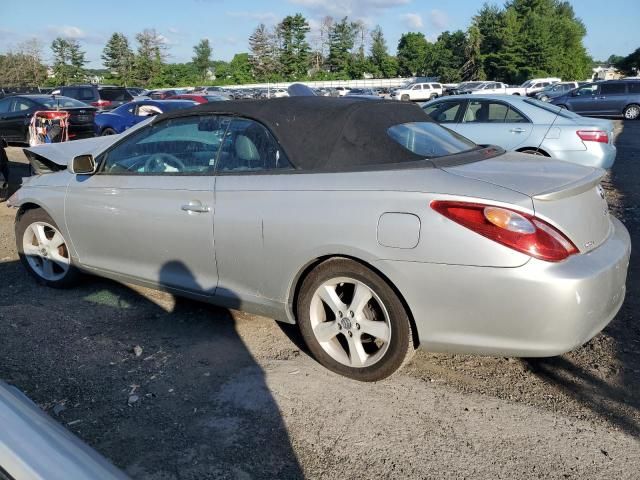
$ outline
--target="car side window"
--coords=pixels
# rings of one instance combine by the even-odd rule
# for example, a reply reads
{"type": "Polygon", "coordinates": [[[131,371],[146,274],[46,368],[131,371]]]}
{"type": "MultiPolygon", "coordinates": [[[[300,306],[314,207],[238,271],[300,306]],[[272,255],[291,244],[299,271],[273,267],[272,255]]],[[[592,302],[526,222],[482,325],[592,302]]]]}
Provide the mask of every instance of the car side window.
{"type": "MultiPolygon", "coordinates": [[[[629,93],[640,94],[640,81],[638,82],[630,82],[628,85],[628,89],[629,93]]],[[[1,108],[0,110],[1,112],[1,108]]]]}
{"type": "Polygon", "coordinates": [[[227,131],[223,145],[221,149],[216,170],[218,172],[236,173],[265,171],[292,168],[284,152],[276,140],[262,124],[248,119],[237,118],[232,120],[227,131]]]}
{"type": "Polygon", "coordinates": [[[100,174],[152,175],[199,175],[213,173],[219,150],[230,122],[227,118],[219,116],[189,116],[184,117],[168,119],[140,130],[129,136],[105,153],[101,161],[100,174]]]}
{"type": "Polygon", "coordinates": [[[26,99],[18,98],[14,98],[11,104],[9,111],[18,113],[22,112],[26,112],[28,110],[33,106],[32,102],[26,99]]]}
{"type": "Polygon", "coordinates": [[[79,97],[79,89],[77,88],[63,88],[62,91],[62,95],[78,99],[79,97]]]}
{"type": "Polygon", "coordinates": [[[0,100],[0,113],[6,113],[9,111],[9,107],[10,101],[12,99],[7,98],[6,99],[0,100]]]}
{"type": "Polygon", "coordinates": [[[446,102],[441,102],[434,105],[430,105],[423,110],[435,121],[439,123],[454,123],[461,108],[461,102],[457,101],[444,101],[446,102]]]}
{"type": "Polygon", "coordinates": [[[505,123],[529,123],[529,120],[520,113],[512,108],[513,107],[509,107],[509,109],[506,115],[505,119],[505,123]]]}
{"type": "Polygon", "coordinates": [[[596,84],[590,84],[592,85],[587,85],[576,90],[575,96],[589,96],[596,95],[598,91],[598,85],[596,84]]]}
{"type": "Polygon", "coordinates": [[[625,83],[603,83],[600,87],[600,95],[622,94],[626,94],[626,87],[625,83]]]}
{"type": "Polygon", "coordinates": [[[506,117],[509,109],[508,105],[499,102],[483,101],[470,101],[463,120],[466,123],[504,123],[506,117]]]}
{"type": "Polygon", "coordinates": [[[90,100],[94,99],[94,92],[92,88],[79,88],[78,91],[78,95],[77,99],[83,101],[90,100]]]}

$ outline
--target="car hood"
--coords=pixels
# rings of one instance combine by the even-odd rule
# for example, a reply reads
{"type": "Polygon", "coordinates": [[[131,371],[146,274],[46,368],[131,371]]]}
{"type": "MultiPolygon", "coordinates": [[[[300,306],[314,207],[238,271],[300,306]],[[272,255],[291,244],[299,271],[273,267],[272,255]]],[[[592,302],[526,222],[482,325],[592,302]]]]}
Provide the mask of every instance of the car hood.
{"type": "Polygon", "coordinates": [[[127,130],[126,133],[113,135],[103,136],[66,142],[37,145],[23,149],[30,161],[32,157],[29,152],[47,160],[57,165],[66,167],[69,161],[76,156],[90,154],[96,157],[125,136],[151,122],[153,117],[149,119],[141,122],[127,130]]]}

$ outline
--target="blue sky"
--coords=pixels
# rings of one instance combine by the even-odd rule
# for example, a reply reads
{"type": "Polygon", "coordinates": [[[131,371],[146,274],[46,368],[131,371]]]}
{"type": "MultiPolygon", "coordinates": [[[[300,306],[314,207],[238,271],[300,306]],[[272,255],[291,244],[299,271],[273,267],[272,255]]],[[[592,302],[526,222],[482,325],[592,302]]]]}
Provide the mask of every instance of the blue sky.
{"type": "MultiPolygon", "coordinates": [[[[59,35],[78,39],[86,52],[90,67],[101,67],[100,54],[108,37],[116,30],[125,33],[133,44],[134,34],[145,28],[155,28],[165,39],[169,47],[170,61],[179,62],[191,59],[193,46],[202,38],[208,38],[214,47],[214,59],[228,60],[236,53],[248,50],[247,38],[258,23],[273,25],[286,15],[300,12],[306,16],[314,28],[326,14],[339,18],[346,15],[354,19],[361,19],[371,26],[378,24],[382,26],[392,54],[401,34],[407,31],[421,31],[432,41],[444,30],[466,29],[472,17],[481,7],[485,0],[459,0],[447,2],[440,0],[276,0],[269,1],[249,0],[56,0],[33,0],[27,1],[3,0],[0,24],[0,51],[4,51],[29,38],[36,37],[45,43],[45,60],[50,61],[49,45],[52,39],[59,35]]],[[[594,58],[605,59],[611,54],[627,55],[640,45],[640,35],[637,22],[640,17],[640,0],[573,0],[572,3],[577,14],[584,22],[589,33],[584,42],[594,58]]]]}

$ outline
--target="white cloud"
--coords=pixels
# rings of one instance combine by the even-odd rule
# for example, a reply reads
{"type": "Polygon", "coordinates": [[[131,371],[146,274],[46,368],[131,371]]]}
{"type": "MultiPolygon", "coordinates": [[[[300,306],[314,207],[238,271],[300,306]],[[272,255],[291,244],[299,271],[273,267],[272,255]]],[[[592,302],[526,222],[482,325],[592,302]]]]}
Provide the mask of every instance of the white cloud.
{"type": "Polygon", "coordinates": [[[77,26],[65,25],[60,26],[54,25],[49,25],[46,29],[46,39],[52,39],[56,37],[62,37],[71,40],[77,40],[82,43],[93,44],[104,44],[107,39],[104,34],[96,33],[89,33],[77,26]]]}
{"type": "Polygon", "coordinates": [[[424,24],[423,20],[420,14],[414,13],[408,13],[400,16],[403,21],[408,28],[414,30],[419,30],[423,28],[424,24]]]}
{"type": "Polygon", "coordinates": [[[343,0],[339,2],[335,0],[289,0],[289,3],[303,7],[319,15],[325,16],[326,15],[333,16],[337,18],[348,16],[354,19],[361,19],[384,12],[384,11],[409,4],[412,0],[343,0]]]}
{"type": "Polygon", "coordinates": [[[444,11],[436,9],[432,9],[429,15],[429,22],[431,26],[438,30],[444,30],[448,26],[449,20],[448,16],[444,11]]]}
{"type": "Polygon", "coordinates": [[[168,33],[173,34],[175,35],[180,34],[180,30],[178,28],[172,27],[170,27],[167,29],[168,33]]]}
{"type": "Polygon", "coordinates": [[[264,23],[273,24],[278,22],[278,17],[275,13],[271,12],[261,12],[239,11],[233,11],[231,12],[226,12],[227,16],[238,18],[244,18],[264,23]]]}

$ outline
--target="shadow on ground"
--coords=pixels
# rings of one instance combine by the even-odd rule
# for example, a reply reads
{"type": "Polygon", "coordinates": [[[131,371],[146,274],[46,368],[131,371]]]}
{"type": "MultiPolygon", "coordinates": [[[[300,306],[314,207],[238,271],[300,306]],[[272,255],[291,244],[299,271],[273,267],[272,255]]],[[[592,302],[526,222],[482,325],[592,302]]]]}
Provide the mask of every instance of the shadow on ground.
{"type": "Polygon", "coordinates": [[[0,378],[16,385],[53,416],[136,479],[223,478],[302,478],[302,472],[277,405],[265,383],[265,374],[237,334],[235,320],[228,310],[155,292],[141,294],[135,289],[110,281],[86,277],[81,286],[72,291],[47,289],[36,285],[27,275],[19,262],[0,263],[0,278],[4,282],[0,292],[0,378]],[[134,351],[136,344],[143,349],[138,357],[134,351]]]}
{"type": "Polygon", "coordinates": [[[570,355],[546,359],[528,359],[524,361],[534,374],[546,382],[556,387],[588,409],[617,427],[636,437],[640,437],[640,326],[637,313],[640,309],[640,260],[637,249],[640,244],[640,171],[638,167],[640,160],[640,122],[625,121],[622,130],[616,139],[618,151],[617,161],[603,184],[606,190],[611,212],[624,222],[631,235],[632,245],[636,247],[632,252],[629,268],[626,299],[621,310],[613,321],[605,330],[582,349],[570,355]],[[613,341],[616,357],[614,365],[599,366],[596,353],[599,342],[613,341]],[[575,357],[579,357],[581,362],[575,361],[575,357]]]}

